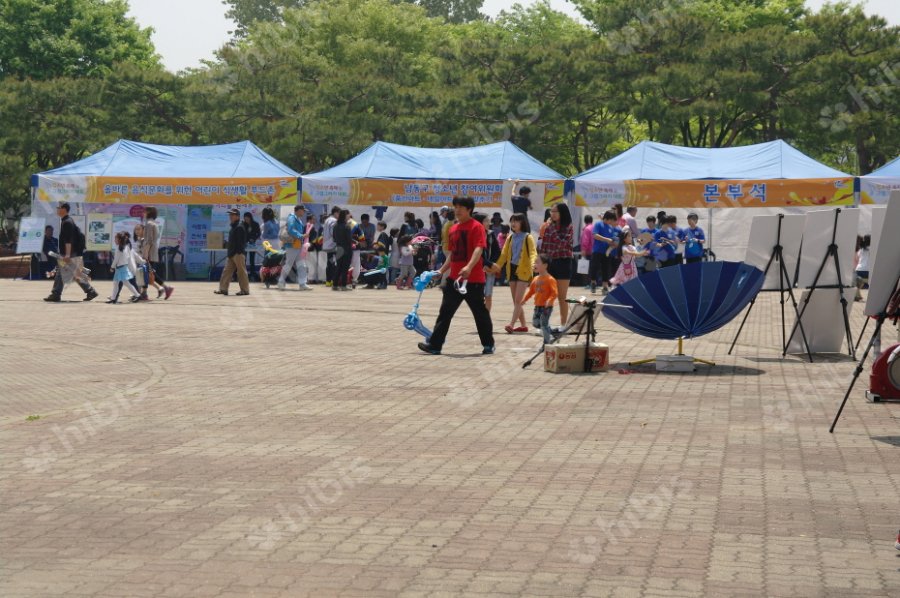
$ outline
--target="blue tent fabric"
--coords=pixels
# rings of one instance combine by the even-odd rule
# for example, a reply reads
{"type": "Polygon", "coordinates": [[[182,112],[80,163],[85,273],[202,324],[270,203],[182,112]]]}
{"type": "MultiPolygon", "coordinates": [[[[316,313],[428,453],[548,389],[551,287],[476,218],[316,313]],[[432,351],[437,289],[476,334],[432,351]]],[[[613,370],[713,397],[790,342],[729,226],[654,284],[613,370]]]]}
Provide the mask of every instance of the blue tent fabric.
{"type": "Polygon", "coordinates": [[[604,305],[631,305],[632,309],[603,307],[602,312],[607,318],[638,334],[652,338],[670,340],[682,337],[698,337],[722,327],[738,315],[759,292],[764,281],[763,271],[742,262],[699,262],[690,264],[669,267],[648,273],[617,287],[605,298],[604,305]]]}
{"type": "Polygon", "coordinates": [[[851,176],[814,160],[781,140],[754,145],[724,148],[690,148],[645,141],[609,160],[577,175],[575,179],[606,181],[613,180],[693,180],[716,179],[750,179],[755,180],[784,179],[842,178],[851,176]]]}
{"type": "Polygon", "coordinates": [[[419,148],[378,141],[353,158],[332,168],[310,175],[306,175],[302,178],[410,179],[425,180],[501,180],[511,179],[532,180],[562,180],[567,178],[546,166],[510,142],[501,142],[477,147],[459,148],[419,148]]]}
{"type": "MultiPolygon", "coordinates": [[[[174,146],[156,145],[125,140],[120,140],[99,152],[79,161],[39,174],[51,176],[98,176],[188,178],[241,178],[300,177],[298,173],[273,158],[249,141],[214,146],[174,146]]],[[[32,177],[32,185],[36,187],[38,174],[32,177]]]]}
{"type": "Polygon", "coordinates": [[[900,157],[898,157],[865,176],[863,178],[867,177],[878,178],[895,178],[900,179],[900,157]]]}

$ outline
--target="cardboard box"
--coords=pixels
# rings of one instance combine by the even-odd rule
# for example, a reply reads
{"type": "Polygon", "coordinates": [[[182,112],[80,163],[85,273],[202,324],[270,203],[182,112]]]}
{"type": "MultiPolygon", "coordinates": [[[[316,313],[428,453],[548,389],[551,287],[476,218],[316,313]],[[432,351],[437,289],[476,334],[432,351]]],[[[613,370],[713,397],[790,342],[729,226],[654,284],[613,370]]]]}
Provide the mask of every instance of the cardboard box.
{"type": "MultiPolygon", "coordinates": [[[[584,372],[585,349],[585,343],[579,343],[547,345],[545,349],[545,371],[556,373],[579,373],[584,372]]],[[[607,345],[600,343],[592,343],[590,347],[590,366],[589,373],[605,371],[609,368],[609,350],[607,345]]]]}
{"type": "Polygon", "coordinates": [[[691,372],[695,371],[695,367],[692,356],[682,355],[658,355],[655,362],[656,370],[662,372],[691,372]]]}
{"type": "Polygon", "coordinates": [[[225,248],[224,233],[220,231],[208,231],[207,234],[207,249],[220,249],[225,248]]]}

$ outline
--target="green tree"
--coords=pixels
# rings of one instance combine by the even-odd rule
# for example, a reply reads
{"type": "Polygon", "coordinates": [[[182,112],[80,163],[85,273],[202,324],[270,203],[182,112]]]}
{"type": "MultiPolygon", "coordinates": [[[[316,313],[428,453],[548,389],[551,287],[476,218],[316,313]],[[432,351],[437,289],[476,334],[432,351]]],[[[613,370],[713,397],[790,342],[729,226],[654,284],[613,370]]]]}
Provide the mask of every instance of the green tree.
{"type": "Polygon", "coordinates": [[[322,169],[350,157],[374,141],[384,139],[402,143],[430,145],[437,139],[429,132],[428,115],[436,101],[432,94],[439,62],[433,51],[444,35],[440,20],[428,18],[422,8],[398,5],[388,0],[336,0],[311,3],[299,9],[284,11],[283,22],[253,24],[247,37],[221,50],[219,62],[190,75],[192,115],[204,143],[249,138],[296,169],[306,172],[322,169]]]}
{"type": "MultiPolygon", "coordinates": [[[[236,29],[231,33],[240,38],[245,37],[254,23],[259,22],[279,23],[284,21],[284,15],[287,10],[300,8],[315,3],[317,0],[223,0],[223,4],[229,7],[226,16],[236,23],[236,29]]],[[[417,4],[425,9],[427,16],[434,17],[442,17],[452,24],[484,19],[480,11],[484,0],[395,0],[394,3],[408,3],[417,4]]]]}
{"type": "Polygon", "coordinates": [[[147,66],[157,65],[158,61],[150,37],[151,29],[142,29],[127,15],[127,2],[119,0],[0,0],[0,79],[8,77],[46,79],[62,76],[93,76],[105,74],[118,62],[130,62],[147,66]]]}

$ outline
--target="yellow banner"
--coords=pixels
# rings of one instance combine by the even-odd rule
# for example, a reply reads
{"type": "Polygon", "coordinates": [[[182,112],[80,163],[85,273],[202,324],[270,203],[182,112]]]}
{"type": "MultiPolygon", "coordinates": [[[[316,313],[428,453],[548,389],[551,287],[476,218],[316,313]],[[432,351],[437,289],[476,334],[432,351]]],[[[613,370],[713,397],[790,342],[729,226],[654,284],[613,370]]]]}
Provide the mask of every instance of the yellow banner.
{"type": "MultiPolygon", "coordinates": [[[[302,201],[309,203],[324,203],[340,205],[357,205],[436,209],[440,206],[450,204],[454,196],[466,196],[473,197],[477,206],[488,208],[502,208],[504,203],[508,203],[512,182],[499,180],[455,180],[449,181],[378,179],[332,179],[308,178],[302,180],[302,201]]],[[[554,181],[526,181],[522,183],[532,187],[532,201],[540,205],[541,200],[547,206],[562,200],[564,184],[562,180],[554,181]]]]}
{"type": "Polygon", "coordinates": [[[65,177],[42,176],[38,189],[38,198],[45,201],[63,200],[58,190],[75,190],[71,200],[93,203],[122,203],[159,205],[168,204],[188,204],[192,205],[213,204],[294,204],[297,200],[297,178],[237,178],[233,179],[211,178],[169,179],[134,177],[80,177],[79,181],[74,182],[65,177]],[[84,195],[82,199],[74,195],[84,195]]]}
{"type": "Polygon", "coordinates": [[[708,180],[671,181],[636,180],[583,182],[576,180],[576,205],[584,207],[597,206],[611,206],[616,203],[641,207],[671,208],[736,207],[781,207],[794,206],[805,207],[853,205],[853,177],[833,179],[708,180]]]}

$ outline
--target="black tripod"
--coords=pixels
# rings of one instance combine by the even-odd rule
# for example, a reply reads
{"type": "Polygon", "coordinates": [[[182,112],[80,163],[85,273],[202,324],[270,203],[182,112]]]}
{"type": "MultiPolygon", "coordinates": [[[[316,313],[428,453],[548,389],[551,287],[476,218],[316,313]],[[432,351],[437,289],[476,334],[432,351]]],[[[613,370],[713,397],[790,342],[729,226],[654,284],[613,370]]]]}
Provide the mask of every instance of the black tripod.
{"type": "Polygon", "coordinates": [[[855,370],[849,386],[831,425],[829,432],[833,432],[851,393],[854,386],[859,376],[862,372],[869,353],[880,335],[883,324],[886,319],[900,317],[900,291],[897,287],[900,282],[900,276],[898,280],[895,284],[895,291],[885,308],[880,314],[876,316],[876,325],[872,335],[862,357],[859,361],[855,370]]]}
{"type": "MultiPolygon", "coordinates": [[[[798,310],[798,304],[793,292],[793,285],[784,260],[781,236],[783,214],[779,214],[776,241],[764,271],[764,281],[773,262],[778,262],[779,276],[779,286],[778,290],[780,299],[783,354],[786,354],[788,343],[786,335],[785,304],[785,291],[789,294],[796,318],[799,325],[804,344],[810,363],[813,359],[798,310]]],[[[755,303],[755,296],[750,303],[729,350],[727,354],[731,354],[755,303]]]]}
{"type": "MultiPolygon", "coordinates": [[[[584,372],[591,372],[590,346],[596,339],[596,328],[594,322],[597,305],[597,300],[589,301],[567,300],[567,303],[579,305],[583,306],[583,312],[563,328],[554,334],[555,337],[554,342],[570,331],[577,328],[576,337],[576,343],[581,335],[585,334],[585,343],[584,372]]],[[[542,343],[539,351],[521,366],[524,369],[531,365],[535,359],[539,357],[544,351],[547,343],[542,343]]]]}
{"type": "MultiPolygon", "coordinates": [[[[841,209],[836,207],[831,242],[824,256],[814,279],[809,289],[789,339],[793,337],[797,329],[802,323],[802,318],[816,289],[837,288],[839,292],[842,309],[846,339],[849,349],[849,354],[856,360],[856,353],[853,343],[848,312],[848,302],[844,294],[845,285],[843,283],[836,239],[837,229],[841,209]],[[837,279],[837,285],[825,285],[819,286],[818,282],[830,257],[833,261],[837,279]]],[[[784,347],[783,356],[787,354],[787,346],[784,347]]]]}

